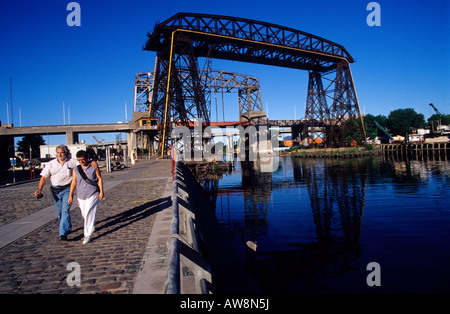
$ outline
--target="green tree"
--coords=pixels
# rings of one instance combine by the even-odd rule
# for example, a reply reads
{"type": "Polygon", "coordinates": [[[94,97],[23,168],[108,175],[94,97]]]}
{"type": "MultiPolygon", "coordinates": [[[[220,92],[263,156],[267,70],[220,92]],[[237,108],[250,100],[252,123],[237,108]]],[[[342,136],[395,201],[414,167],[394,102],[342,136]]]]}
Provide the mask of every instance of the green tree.
{"type": "Polygon", "coordinates": [[[410,108],[404,109],[398,109],[391,111],[388,117],[388,126],[393,136],[398,135],[404,136],[412,133],[412,129],[419,128],[423,128],[425,125],[425,118],[423,114],[417,113],[414,109],[410,108]]]}
{"type": "Polygon", "coordinates": [[[340,127],[343,131],[344,140],[347,144],[354,140],[358,142],[359,143],[363,143],[365,140],[363,131],[361,125],[361,119],[359,118],[354,118],[346,120],[342,123],[344,124],[340,127]]]}
{"type": "Polygon", "coordinates": [[[427,125],[430,126],[434,125],[435,129],[440,122],[443,125],[449,125],[450,123],[450,114],[444,114],[440,115],[438,114],[434,114],[428,118],[427,121],[427,125]]]}
{"type": "Polygon", "coordinates": [[[29,158],[30,151],[30,147],[31,145],[32,156],[30,157],[35,158],[39,158],[40,154],[40,145],[45,145],[45,141],[42,135],[35,134],[31,134],[29,135],[25,135],[17,144],[18,148],[17,150],[23,153],[24,153],[25,158],[29,158]]]}
{"type": "Polygon", "coordinates": [[[384,128],[388,128],[388,119],[387,117],[383,115],[379,115],[375,116],[371,114],[368,114],[364,116],[364,121],[366,132],[367,137],[371,138],[369,139],[374,139],[378,136],[385,136],[379,128],[375,125],[374,120],[384,128]]]}

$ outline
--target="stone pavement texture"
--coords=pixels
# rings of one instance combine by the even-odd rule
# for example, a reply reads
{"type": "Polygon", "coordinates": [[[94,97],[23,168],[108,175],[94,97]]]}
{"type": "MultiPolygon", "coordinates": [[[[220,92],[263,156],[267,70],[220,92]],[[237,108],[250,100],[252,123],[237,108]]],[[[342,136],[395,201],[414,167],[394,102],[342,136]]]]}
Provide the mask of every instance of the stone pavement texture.
{"type": "MultiPolygon", "coordinates": [[[[160,285],[148,291],[145,285],[140,284],[141,288],[133,291],[137,279],[152,280],[147,267],[155,252],[148,252],[152,249],[153,226],[156,219],[168,228],[169,223],[157,218],[159,213],[170,211],[172,177],[170,160],[144,160],[127,169],[110,173],[102,172],[104,178],[106,199],[99,203],[96,219],[96,230],[90,243],[83,245],[83,221],[79,208],[73,205],[71,209],[72,229],[67,242],[60,241],[58,235],[58,221],[47,183],[44,190],[45,198],[38,200],[32,196],[38,182],[29,183],[0,189],[0,232],[12,226],[29,225],[27,218],[39,215],[49,217],[47,223],[43,218],[43,224],[21,236],[19,231],[17,238],[0,246],[0,293],[134,293],[164,293],[164,286],[160,285]],[[74,268],[67,267],[72,261],[79,264],[81,283],[78,287],[66,279],[72,276],[74,268]]],[[[164,269],[164,245],[157,244],[159,250],[152,264],[159,263],[158,269],[164,269]]],[[[156,275],[162,282],[163,271],[156,275]]]]}

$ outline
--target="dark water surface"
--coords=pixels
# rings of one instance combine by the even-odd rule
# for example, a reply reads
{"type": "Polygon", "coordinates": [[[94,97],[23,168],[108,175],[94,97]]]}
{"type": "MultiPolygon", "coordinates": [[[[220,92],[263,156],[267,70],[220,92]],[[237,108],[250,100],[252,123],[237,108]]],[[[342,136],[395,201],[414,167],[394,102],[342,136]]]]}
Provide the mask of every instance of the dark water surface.
{"type": "Polygon", "coordinates": [[[274,173],[261,173],[255,163],[235,163],[235,170],[218,181],[206,184],[216,191],[211,197],[214,203],[217,218],[228,232],[242,258],[247,260],[250,270],[265,293],[450,293],[450,207],[449,203],[450,163],[446,161],[393,161],[380,158],[336,159],[305,159],[285,157],[280,159],[280,168],[274,173]],[[246,241],[257,242],[256,255],[248,254],[246,241]],[[367,267],[372,261],[379,264],[379,272],[367,267]],[[369,282],[379,281],[380,286],[370,286],[366,283],[369,276],[369,282]]]}

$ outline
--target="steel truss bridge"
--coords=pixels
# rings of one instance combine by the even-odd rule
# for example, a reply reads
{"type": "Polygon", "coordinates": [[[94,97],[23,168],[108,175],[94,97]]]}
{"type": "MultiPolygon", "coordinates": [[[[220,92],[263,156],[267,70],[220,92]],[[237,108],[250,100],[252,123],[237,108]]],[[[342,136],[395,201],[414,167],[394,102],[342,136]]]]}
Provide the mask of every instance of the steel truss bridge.
{"type": "MultiPolygon", "coordinates": [[[[205,89],[206,104],[210,103],[209,99],[212,93],[238,93],[239,115],[239,121],[247,121],[254,117],[260,117],[263,112],[262,100],[259,82],[258,78],[247,75],[224,71],[206,70],[198,70],[199,78],[205,89]]],[[[144,72],[136,74],[135,83],[134,112],[145,112],[152,108],[153,92],[155,72],[144,72]]],[[[183,81],[187,81],[187,78],[190,74],[188,69],[183,69],[179,74],[183,81]]],[[[196,117],[187,112],[189,119],[195,119],[196,117]]]]}
{"type": "MultiPolygon", "coordinates": [[[[151,93],[146,103],[149,116],[158,119],[161,126],[158,138],[161,156],[167,147],[172,122],[188,125],[192,123],[194,118],[201,118],[207,125],[210,121],[210,105],[207,88],[211,71],[209,59],[220,59],[247,62],[284,67],[308,71],[309,77],[305,115],[302,137],[316,139],[321,136],[329,146],[341,146],[352,139],[362,143],[366,137],[350,67],[354,60],[343,46],[320,37],[294,29],[265,22],[226,16],[190,13],[178,13],[165,21],[156,25],[152,33],[147,34],[148,39],[143,50],[156,51],[155,69],[153,73],[151,93]],[[198,57],[207,58],[205,69],[199,69],[198,57]]],[[[239,112],[263,111],[261,103],[254,102],[239,112]]]]}

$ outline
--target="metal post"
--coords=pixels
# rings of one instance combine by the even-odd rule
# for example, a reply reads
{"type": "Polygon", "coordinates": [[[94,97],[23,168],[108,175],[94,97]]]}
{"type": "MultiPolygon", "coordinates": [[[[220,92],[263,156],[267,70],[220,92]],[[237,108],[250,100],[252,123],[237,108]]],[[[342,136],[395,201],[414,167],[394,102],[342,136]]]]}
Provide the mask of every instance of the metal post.
{"type": "Polygon", "coordinates": [[[108,146],[106,149],[106,164],[107,172],[111,172],[111,162],[110,149],[108,146]]]}
{"type": "Polygon", "coordinates": [[[13,183],[15,183],[16,182],[15,177],[15,158],[14,156],[13,170],[13,183]]]}
{"type": "MultiPolygon", "coordinates": [[[[165,294],[180,294],[180,263],[179,246],[179,242],[178,238],[174,237],[169,240],[168,249],[168,257],[169,263],[167,273],[165,288],[165,294]]],[[[172,220],[170,230],[171,235],[179,235],[179,219],[178,196],[178,185],[177,181],[174,181],[174,194],[172,207],[173,209],[172,216],[172,220]]]]}
{"type": "Polygon", "coordinates": [[[125,145],[124,154],[123,152],[124,158],[124,165],[127,169],[128,167],[128,160],[127,162],[128,155],[128,145],[125,145]]]}

